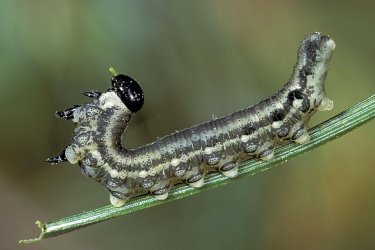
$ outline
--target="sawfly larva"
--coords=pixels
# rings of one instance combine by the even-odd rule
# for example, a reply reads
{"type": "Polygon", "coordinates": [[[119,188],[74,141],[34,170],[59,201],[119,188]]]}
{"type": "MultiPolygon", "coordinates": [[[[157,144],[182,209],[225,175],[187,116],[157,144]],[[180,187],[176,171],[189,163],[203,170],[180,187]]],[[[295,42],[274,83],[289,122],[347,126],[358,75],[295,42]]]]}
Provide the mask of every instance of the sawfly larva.
{"type": "Polygon", "coordinates": [[[82,93],[94,100],[89,103],[80,105],[55,113],[58,117],[71,120],[76,123],[73,139],[60,155],[45,160],[52,164],[68,161],[72,164],[78,163],[83,174],[101,183],[109,190],[111,203],[115,206],[122,206],[129,198],[149,192],[157,199],[166,199],[170,188],[176,183],[183,181],[196,188],[203,186],[205,174],[209,171],[216,170],[231,178],[237,175],[239,162],[254,157],[267,161],[273,158],[274,146],[289,140],[299,143],[308,142],[307,124],[312,115],[318,110],[330,110],[334,104],[326,97],[324,85],[332,52],[335,47],[334,41],[328,36],[316,32],[303,38],[298,53],[298,59],[290,79],[280,91],[256,104],[226,116],[173,133],[144,146],[134,149],[128,149],[122,146],[121,141],[122,136],[134,114],[142,108],[144,101],[143,91],[137,81],[126,75],[118,74],[113,70],[112,85],[106,92],[91,91],[82,93]]]}

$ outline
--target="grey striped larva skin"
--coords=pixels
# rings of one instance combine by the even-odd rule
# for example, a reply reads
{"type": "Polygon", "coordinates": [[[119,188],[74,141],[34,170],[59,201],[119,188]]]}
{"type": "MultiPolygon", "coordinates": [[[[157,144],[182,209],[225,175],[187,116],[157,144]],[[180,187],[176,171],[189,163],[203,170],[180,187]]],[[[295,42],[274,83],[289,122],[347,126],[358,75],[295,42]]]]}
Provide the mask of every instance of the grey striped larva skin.
{"type": "Polygon", "coordinates": [[[312,115],[318,110],[331,110],[332,102],[326,97],[324,84],[332,52],[336,43],[328,36],[314,33],[304,38],[298,52],[298,59],[291,77],[281,90],[251,107],[246,108],[229,115],[173,133],[136,149],[127,149],[122,146],[121,139],[134,113],[113,88],[104,93],[92,92],[88,96],[95,98],[93,102],[62,111],[59,116],[72,118],[76,126],[71,144],[63,151],[62,155],[46,160],[52,163],[56,163],[66,160],[73,164],[79,163],[83,174],[100,182],[109,190],[111,203],[115,206],[121,206],[129,198],[145,193],[151,193],[156,199],[166,199],[171,186],[180,181],[185,181],[193,187],[201,187],[204,183],[204,177],[208,170],[218,170],[228,177],[236,177],[239,162],[249,158],[256,157],[266,161],[272,159],[275,145],[287,140],[303,143],[308,142],[307,124],[312,115]]]}

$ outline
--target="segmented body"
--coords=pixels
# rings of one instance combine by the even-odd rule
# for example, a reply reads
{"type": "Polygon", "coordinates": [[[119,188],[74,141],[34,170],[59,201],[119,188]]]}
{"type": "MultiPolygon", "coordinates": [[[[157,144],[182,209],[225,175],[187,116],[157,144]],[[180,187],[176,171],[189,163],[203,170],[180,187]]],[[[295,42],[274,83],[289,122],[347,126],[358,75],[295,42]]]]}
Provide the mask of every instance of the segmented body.
{"type": "Polygon", "coordinates": [[[319,109],[323,110],[332,108],[332,102],[325,97],[324,83],[331,54],[335,46],[333,40],[328,37],[316,33],[304,38],[299,51],[298,60],[291,78],[280,91],[251,107],[246,108],[224,117],[220,118],[179,131],[159,139],[154,142],[136,149],[127,149],[122,146],[121,141],[122,135],[129,123],[133,114],[121,101],[119,97],[112,91],[105,92],[97,99],[74,110],[73,121],[77,124],[71,145],[66,148],[65,155],[70,163],[79,163],[84,174],[104,184],[111,194],[111,201],[113,205],[118,206],[131,197],[144,193],[149,192],[159,199],[166,199],[171,186],[177,181],[185,181],[196,188],[203,185],[204,176],[208,170],[217,170],[229,177],[237,176],[238,162],[253,157],[269,160],[273,157],[274,146],[287,140],[291,140],[301,143],[308,141],[307,124],[311,116],[319,109]]]}

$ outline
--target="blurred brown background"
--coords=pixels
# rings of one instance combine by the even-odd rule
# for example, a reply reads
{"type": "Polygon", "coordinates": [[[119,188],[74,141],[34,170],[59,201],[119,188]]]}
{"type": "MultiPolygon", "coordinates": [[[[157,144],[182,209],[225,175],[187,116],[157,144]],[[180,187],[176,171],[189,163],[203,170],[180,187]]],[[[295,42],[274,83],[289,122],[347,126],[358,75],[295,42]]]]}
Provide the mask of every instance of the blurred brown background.
{"type": "Polygon", "coordinates": [[[73,128],[72,123],[56,119],[53,112],[87,101],[79,92],[93,89],[104,90],[110,85],[109,66],[113,66],[120,72],[131,75],[141,83],[145,93],[145,106],[135,119],[126,135],[126,146],[136,147],[169,133],[210,119],[212,115],[220,116],[254,103],[278,90],[288,78],[296,59],[296,51],[300,42],[305,35],[315,31],[320,31],[333,37],[337,45],[326,84],[328,96],[335,101],[334,111],[319,113],[311,120],[311,125],[317,124],[374,93],[375,18],[373,2],[338,1],[329,3],[324,1],[117,1],[12,1],[0,0],[0,103],[1,107],[0,140],[0,193],[3,198],[0,207],[1,230],[0,249],[269,249],[375,249],[375,188],[374,121],[335,141],[274,169],[198,195],[115,219],[32,245],[17,245],[18,240],[35,236],[39,233],[34,224],[37,219],[48,221],[109,204],[108,195],[102,186],[82,176],[77,166],[67,164],[51,167],[42,162],[46,157],[56,154],[69,143],[73,128]]]}

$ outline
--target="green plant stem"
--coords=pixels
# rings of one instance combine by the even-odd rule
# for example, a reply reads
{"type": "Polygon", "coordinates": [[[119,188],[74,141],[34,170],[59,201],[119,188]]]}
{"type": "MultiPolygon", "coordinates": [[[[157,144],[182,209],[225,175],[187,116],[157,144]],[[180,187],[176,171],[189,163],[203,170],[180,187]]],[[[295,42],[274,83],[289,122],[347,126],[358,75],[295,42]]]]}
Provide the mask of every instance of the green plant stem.
{"type": "Polygon", "coordinates": [[[275,156],[271,161],[267,162],[254,159],[244,162],[240,165],[238,177],[234,179],[229,179],[223,175],[217,172],[208,174],[205,180],[205,186],[198,189],[193,188],[187,185],[180,185],[173,188],[170,192],[169,198],[161,202],[148,195],[135,198],[128,202],[122,207],[116,208],[111,205],[74,215],[68,217],[45,223],[38,221],[36,222],[42,232],[38,238],[26,240],[21,240],[20,243],[29,243],[56,236],[62,234],[106,220],[147,208],[169,202],[199,193],[205,190],[221,186],[231,182],[238,178],[240,178],[268,169],[304,153],[316,147],[320,146],[345,134],[371,120],[375,115],[375,95],[373,95],[334,117],[316,126],[309,131],[311,139],[308,143],[302,145],[293,143],[289,143],[280,147],[275,150],[275,156]]]}

